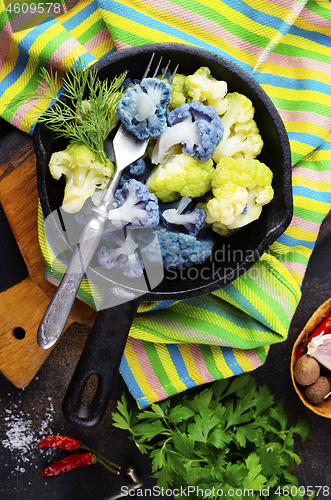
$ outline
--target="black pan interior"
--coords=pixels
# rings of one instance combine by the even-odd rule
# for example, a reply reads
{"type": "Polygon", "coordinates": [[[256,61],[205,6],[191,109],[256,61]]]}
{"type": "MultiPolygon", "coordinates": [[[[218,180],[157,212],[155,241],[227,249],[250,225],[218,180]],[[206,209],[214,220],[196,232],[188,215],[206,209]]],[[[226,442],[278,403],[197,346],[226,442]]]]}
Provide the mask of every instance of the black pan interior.
{"type": "MultiPolygon", "coordinates": [[[[257,83],[246,73],[230,62],[208,51],[194,47],[178,44],[157,44],[122,50],[99,61],[96,65],[101,79],[112,78],[129,69],[129,78],[140,78],[153,52],[156,53],[155,61],[162,55],[164,62],[171,58],[171,68],[179,63],[179,72],[190,75],[201,66],[208,66],[216,79],[226,81],[228,85],[228,92],[238,91],[251,99],[255,108],[255,118],[264,142],[264,147],[258,158],[273,170],[273,185],[275,196],[271,203],[265,206],[259,219],[227,238],[220,238],[212,256],[206,262],[195,268],[184,269],[174,277],[174,273],[165,272],[165,278],[153,291],[150,299],[185,298],[203,294],[221,288],[235,279],[251,267],[288,226],[292,217],[292,195],[290,150],[287,134],[277,111],[269,98],[257,83]]],[[[64,149],[67,143],[64,139],[55,139],[54,135],[42,124],[37,124],[34,136],[34,143],[37,160],[37,170],[38,190],[43,211],[46,216],[61,206],[63,194],[64,180],[57,181],[52,178],[48,169],[48,163],[52,153],[64,149]]],[[[91,270],[90,275],[100,284],[109,285],[113,278],[105,270],[91,270]]],[[[139,285],[131,279],[128,288],[139,289],[139,285]]]]}

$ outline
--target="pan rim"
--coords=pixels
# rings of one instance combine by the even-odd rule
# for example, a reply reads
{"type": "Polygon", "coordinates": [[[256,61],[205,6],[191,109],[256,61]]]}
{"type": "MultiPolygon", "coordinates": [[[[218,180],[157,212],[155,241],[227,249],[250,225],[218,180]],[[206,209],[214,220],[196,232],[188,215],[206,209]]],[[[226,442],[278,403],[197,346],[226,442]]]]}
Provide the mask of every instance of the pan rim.
{"type": "MultiPolygon", "coordinates": [[[[280,222],[267,233],[254,250],[260,257],[270,246],[286,229],[290,224],[293,214],[292,180],[291,169],[291,157],[289,139],[283,122],[273,102],[254,78],[231,61],[208,50],[179,43],[148,44],[137,47],[131,47],[113,53],[99,60],[91,67],[100,70],[125,59],[129,56],[138,56],[147,52],[154,52],[158,53],[167,51],[180,53],[184,51],[190,54],[200,56],[224,67],[238,76],[249,86],[267,109],[276,130],[283,159],[283,198],[285,214],[280,222]]],[[[222,288],[235,279],[227,276],[222,276],[221,278],[210,280],[196,287],[178,291],[154,290],[146,293],[140,298],[142,302],[156,300],[184,299],[203,295],[222,288]]],[[[46,185],[44,178],[46,158],[46,152],[43,147],[42,138],[43,125],[37,122],[34,133],[34,146],[37,159],[37,184],[40,202],[44,217],[48,216],[52,211],[47,194],[46,185]]],[[[258,259],[252,260],[246,258],[236,269],[236,274],[239,276],[247,271],[255,264],[258,259]]],[[[97,281],[105,278],[92,268],[92,274],[97,281]]],[[[129,287],[123,286],[127,290],[133,292],[137,290],[133,285],[129,287]]]]}

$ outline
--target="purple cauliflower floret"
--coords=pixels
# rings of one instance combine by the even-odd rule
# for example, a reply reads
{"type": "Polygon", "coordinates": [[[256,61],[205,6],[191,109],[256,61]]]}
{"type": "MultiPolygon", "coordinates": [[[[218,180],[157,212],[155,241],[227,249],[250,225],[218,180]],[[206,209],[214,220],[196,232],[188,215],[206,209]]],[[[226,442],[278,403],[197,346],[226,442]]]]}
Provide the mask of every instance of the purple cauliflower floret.
{"type": "Polygon", "coordinates": [[[202,162],[207,162],[213,155],[217,146],[221,141],[223,134],[223,125],[221,119],[213,106],[207,106],[200,102],[194,102],[183,104],[169,113],[167,119],[168,126],[165,130],[158,138],[152,154],[151,161],[155,164],[162,163],[167,152],[170,148],[181,143],[183,152],[202,162]]]}
{"type": "Polygon", "coordinates": [[[118,104],[116,112],[117,116],[127,130],[133,133],[138,139],[142,140],[150,137],[157,137],[166,129],[166,117],[167,105],[171,100],[172,88],[166,81],[155,78],[145,78],[140,83],[128,87],[124,95],[118,104]]]}
{"type": "Polygon", "coordinates": [[[149,170],[146,165],[144,158],[140,158],[134,162],[127,167],[123,172],[120,179],[119,187],[123,187],[126,182],[133,178],[143,183],[147,180],[149,174],[149,170]]]}
{"type": "Polygon", "coordinates": [[[138,253],[137,254],[138,244],[134,238],[132,229],[126,229],[124,235],[124,231],[107,231],[106,236],[107,246],[102,246],[99,250],[97,255],[99,264],[107,269],[120,268],[123,272],[123,274],[129,278],[135,278],[140,277],[143,273],[144,266],[138,253]]]}
{"type": "Polygon", "coordinates": [[[116,191],[112,207],[108,213],[108,218],[114,227],[122,227],[128,224],[135,226],[140,226],[153,227],[159,224],[159,216],[158,199],[154,194],[150,193],[148,187],[135,179],[131,179],[130,181],[126,182],[122,188],[116,191]]]}
{"type": "Polygon", "coordinates": [[[190,212],[180,213],[175,209],[169,209],[165,210],[162,214],[162,220],[163,226],[169,229],[174,231],[183,229],[188,234],[195,237],[198,233],[204,226],[207,215],[203,209],[196,208],[190,212]]]}
{"type": "Polygon", "coordinates": [[[203,263],[211,254],[216,241],[211,237],[207,235],[192,236],[187,234],[171,231],[165,228],[160,229],[155,229],[159,242],[163,260],[163,264],[165,268],[172,269],[183,267],[189,267],[203,263]]]}

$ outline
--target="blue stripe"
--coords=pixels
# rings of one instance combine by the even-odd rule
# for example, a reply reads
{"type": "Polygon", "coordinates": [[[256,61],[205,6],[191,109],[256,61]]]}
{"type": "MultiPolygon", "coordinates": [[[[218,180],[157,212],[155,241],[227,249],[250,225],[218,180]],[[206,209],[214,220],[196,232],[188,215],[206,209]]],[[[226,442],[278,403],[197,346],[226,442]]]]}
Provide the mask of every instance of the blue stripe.
{"type": "MultiPolygon", "coordinates": [[[[189,303],[191,306],[211,312],[217,315],[220,315],[220,309],[222,312],[222,316],[225,321],[229,321],[234,323],[242,328],[247,328],[247,315],[239,309],[235,308],[235,306],[231,305],[219,298],[222,303],[215,303],[211,300],[208,299],[208,296],[204,296],[191,299],[187,299],[185,302],[189,303]]],[[[223,288],[223,292],[227,293],[231,297],[234,288],[233,285],[231,291],[231,285],[227,285],[223,288]]],[[[222,337],[221,331],[227,329],[219,325],[219,337],[222,337]]],[[[259,331],[265,331],[259,324],[258,328],[254,328],[259,331]]],[[[216,294],[215,297],[219,297],[216,294]]],[[[202,321],[208,321],[207,319],[202,321]]]]}
{"type": "MultiPolygon", "coordinates": [[[[245,311],[246,315],[243,319],[243,327],[245,328],[251,329],[257,332],[265,332],[266,328],[271,332],[272,332],[270,323],[268,321],[252,302],[235,287],[235,282],[229,285],[228,293],[231,298],[245,311]]],[[[256,345],[266,345],[266,342],[264,341],[259,342],[256,340],[256,345]]],[[[232,321],[237,322],[237,316],[236,315],[232,321]]],[[[246,279],[244,274],[241,279],[242,280],[246,279]]]]}
{"type": "MultiPolygon", "coordinates": [[[[99,1],[100,8],[113,13],[121,17],[130,19],[135,22],[149,27],[153,29],[177,38],[182,41],[210,51],[210,52],[215,53],[228,60],[238,65],[242,69],[251,75],[253,67],[238,60],[220,49],[193,36],[187,34],[178,29],[174,28],[148,16],[142,14],[129,7],[113,2],[110,7],[109,2],[99,1]]],[[[111,25],[110,30],[111,32],[111,25]]]]}
{"type": "Polygon", "coordinates": [[[312,242],[304,240],[300,240],[296,238],[294,238],[284,233],[284,234],[279,237],[277,241],[279,243],[289,247],[290,248],[294,248],[298,246],[303,246],[309,249],[313,250],[315,245],[315,241],[312,242]]]}
{"type": "Polygon", "coordinates": [[[18,55],[17,61],[12,71],[1,81],[0,82],[0,95],[1,97],[4,93],[6,91],[15,83],[21,75],[25,68],[28,61],[29,57],[26,53],[21,51],[18,55]]]}
{"type": "MultiPolygon", "coordinates": [[[[330,37],[324,34],[312,31],[305,30],[272,15],[267,14],[256,9],[246,5],[242,0],[231,0],[230,7],[257,23],[261,25],[263,29],[267,26],[276,30],[283,35],[289,34],[312,41],[318,44],[330,47],[330,37]]],[[[305,7],[303,3],[301,7],[305,7]]],[[[312,48],[311,52],[315,52],[312,48]]]]}
{"type": "Polygon", "coordinates": [[[302,186],[293,186],[293,194],[294,196],[298,196],[312,200],[327,203],[331,203],[331,192],[325,191],[318,191],[302,186]]]}
{"type": "MultiPolygon", "coordinates": [[[[297,36],[316,43],[316,44],[326,46],[324,47],[330,48],[330,36],[320,33],[312,31],[305,30],[301,28],[294,26],[292,26],[291,31],[291,35],[297,36]]],[[[312,47],[311,49],[311,53],[316,53],[312,47]]],[[[306,52],[306,49],[302,49],[305,50],[306,52]]],[[[327,58],[327,56],[324,57],[327,58]]]]}
{"type": "Polygon", "coordinates": [[[185,363],[179,350],[177,344],[165,344],[177,372],[181,380],[186,386],[188,388],[196,387],[197,385],[191,377],[188,372],[185,363]]]}
{"type": "Polygon", "coordinates": [[[94,2],[89,5],[88,5],[79,12],[73,16],[73,17],[62,23],[62,26],[69,32],[78,26],[83,22],[92,14],[97,11],[98,7],[98,3],[99,2],[95,1],[94,2]]]}
{"type": "Polygon", "coordinates": [[[278,31],[284,35],[291,29],[292,25],[284,20],[282,20],[277,17],[267,14],[249,6],[241,0],[232,0],[229,2],[229,6],[258,24],[262,24],[263,29],[267,26],[272,28],[278,31]]]}
{"type": "MultiPolygon", "coordinates": [[[[263,73],[254,73],[254,77],[260,84],[269,85],[273,87],[288,89],[312,91],[327,95],[331,95],[331,88],[330,84],[325,83],[315,80],[307,78],[303,79],[297,78],[299,79],[288,78],[284,76],[275,75],[267,72],[263,73]]],[[[286,69],[283,70],[286,72],[286,69]]]]}
{"type": "Polygon", "coordinates": [[[145,396],[137,382],[135,377],[127,361],[125,354],[123,354],[121,362],[119,369],[122,376],[126,383],[129,388],[132,395],[137,401],[137,403],[141,409],[142,409],[150,405],[149,401],[145,396]]]}
{"type": "Polygon", "coordinates": [[[233,350],[229,347],[223,347],[222,345],[221,349],[225,360],[228,367],[233,373],[234,375],[238,375],[244,372],[243,368],[239,365],[234,355],[233,350]]]}
{"type": "Polygon", "coordinates": [[[52,26],[57,25],[58,25],[57,21],[52,17],[50,16],[45,19],[38,25],[35,27],[23,37],[18,46],[19,50],[24,50],[28,51],[33,43],[37,40],[37,38],[41,35],[52,26]]]}

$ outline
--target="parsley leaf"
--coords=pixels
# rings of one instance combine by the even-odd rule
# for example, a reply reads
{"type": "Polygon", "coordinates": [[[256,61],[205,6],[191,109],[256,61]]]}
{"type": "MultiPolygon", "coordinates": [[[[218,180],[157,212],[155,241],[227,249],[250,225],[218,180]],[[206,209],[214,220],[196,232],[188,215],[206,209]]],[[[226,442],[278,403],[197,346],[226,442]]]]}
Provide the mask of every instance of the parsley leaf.
{"type": "MultiPolygon", "coordinates": [[[[227,498],[242,499],[236,492],[245,489],[252,492],[252,498],[259,499],[261,488],[283,485],[297,485],[297,480],[293,474],[293,463],[300,464],[300,458],[294,451],[295,444],[294,435],[299,435],[303,441],[310,434],[306,415],[301,416],[296,425],[288,428],[288,419],[282,401],[275,405],[274,400],[267,386],[258,386],[252,375],[246,373],[239,376],[215,382],[209,385],[186,391],[184,395],[171,397],[158,404],[153,404],[147,411],[129,410],[125,396],[117,404],[117,411],[113,413],[114,425],[127,431],[141,451],[149,453],[152,464],[152,470],[160,488],[178,488],[199,487],[201,491],[210,491],[208,498],[217,500],[216,493],[219,488],[227,498]]],[[[185,498],[194,500],[197,495],[189,493],[185,498]]]]}

